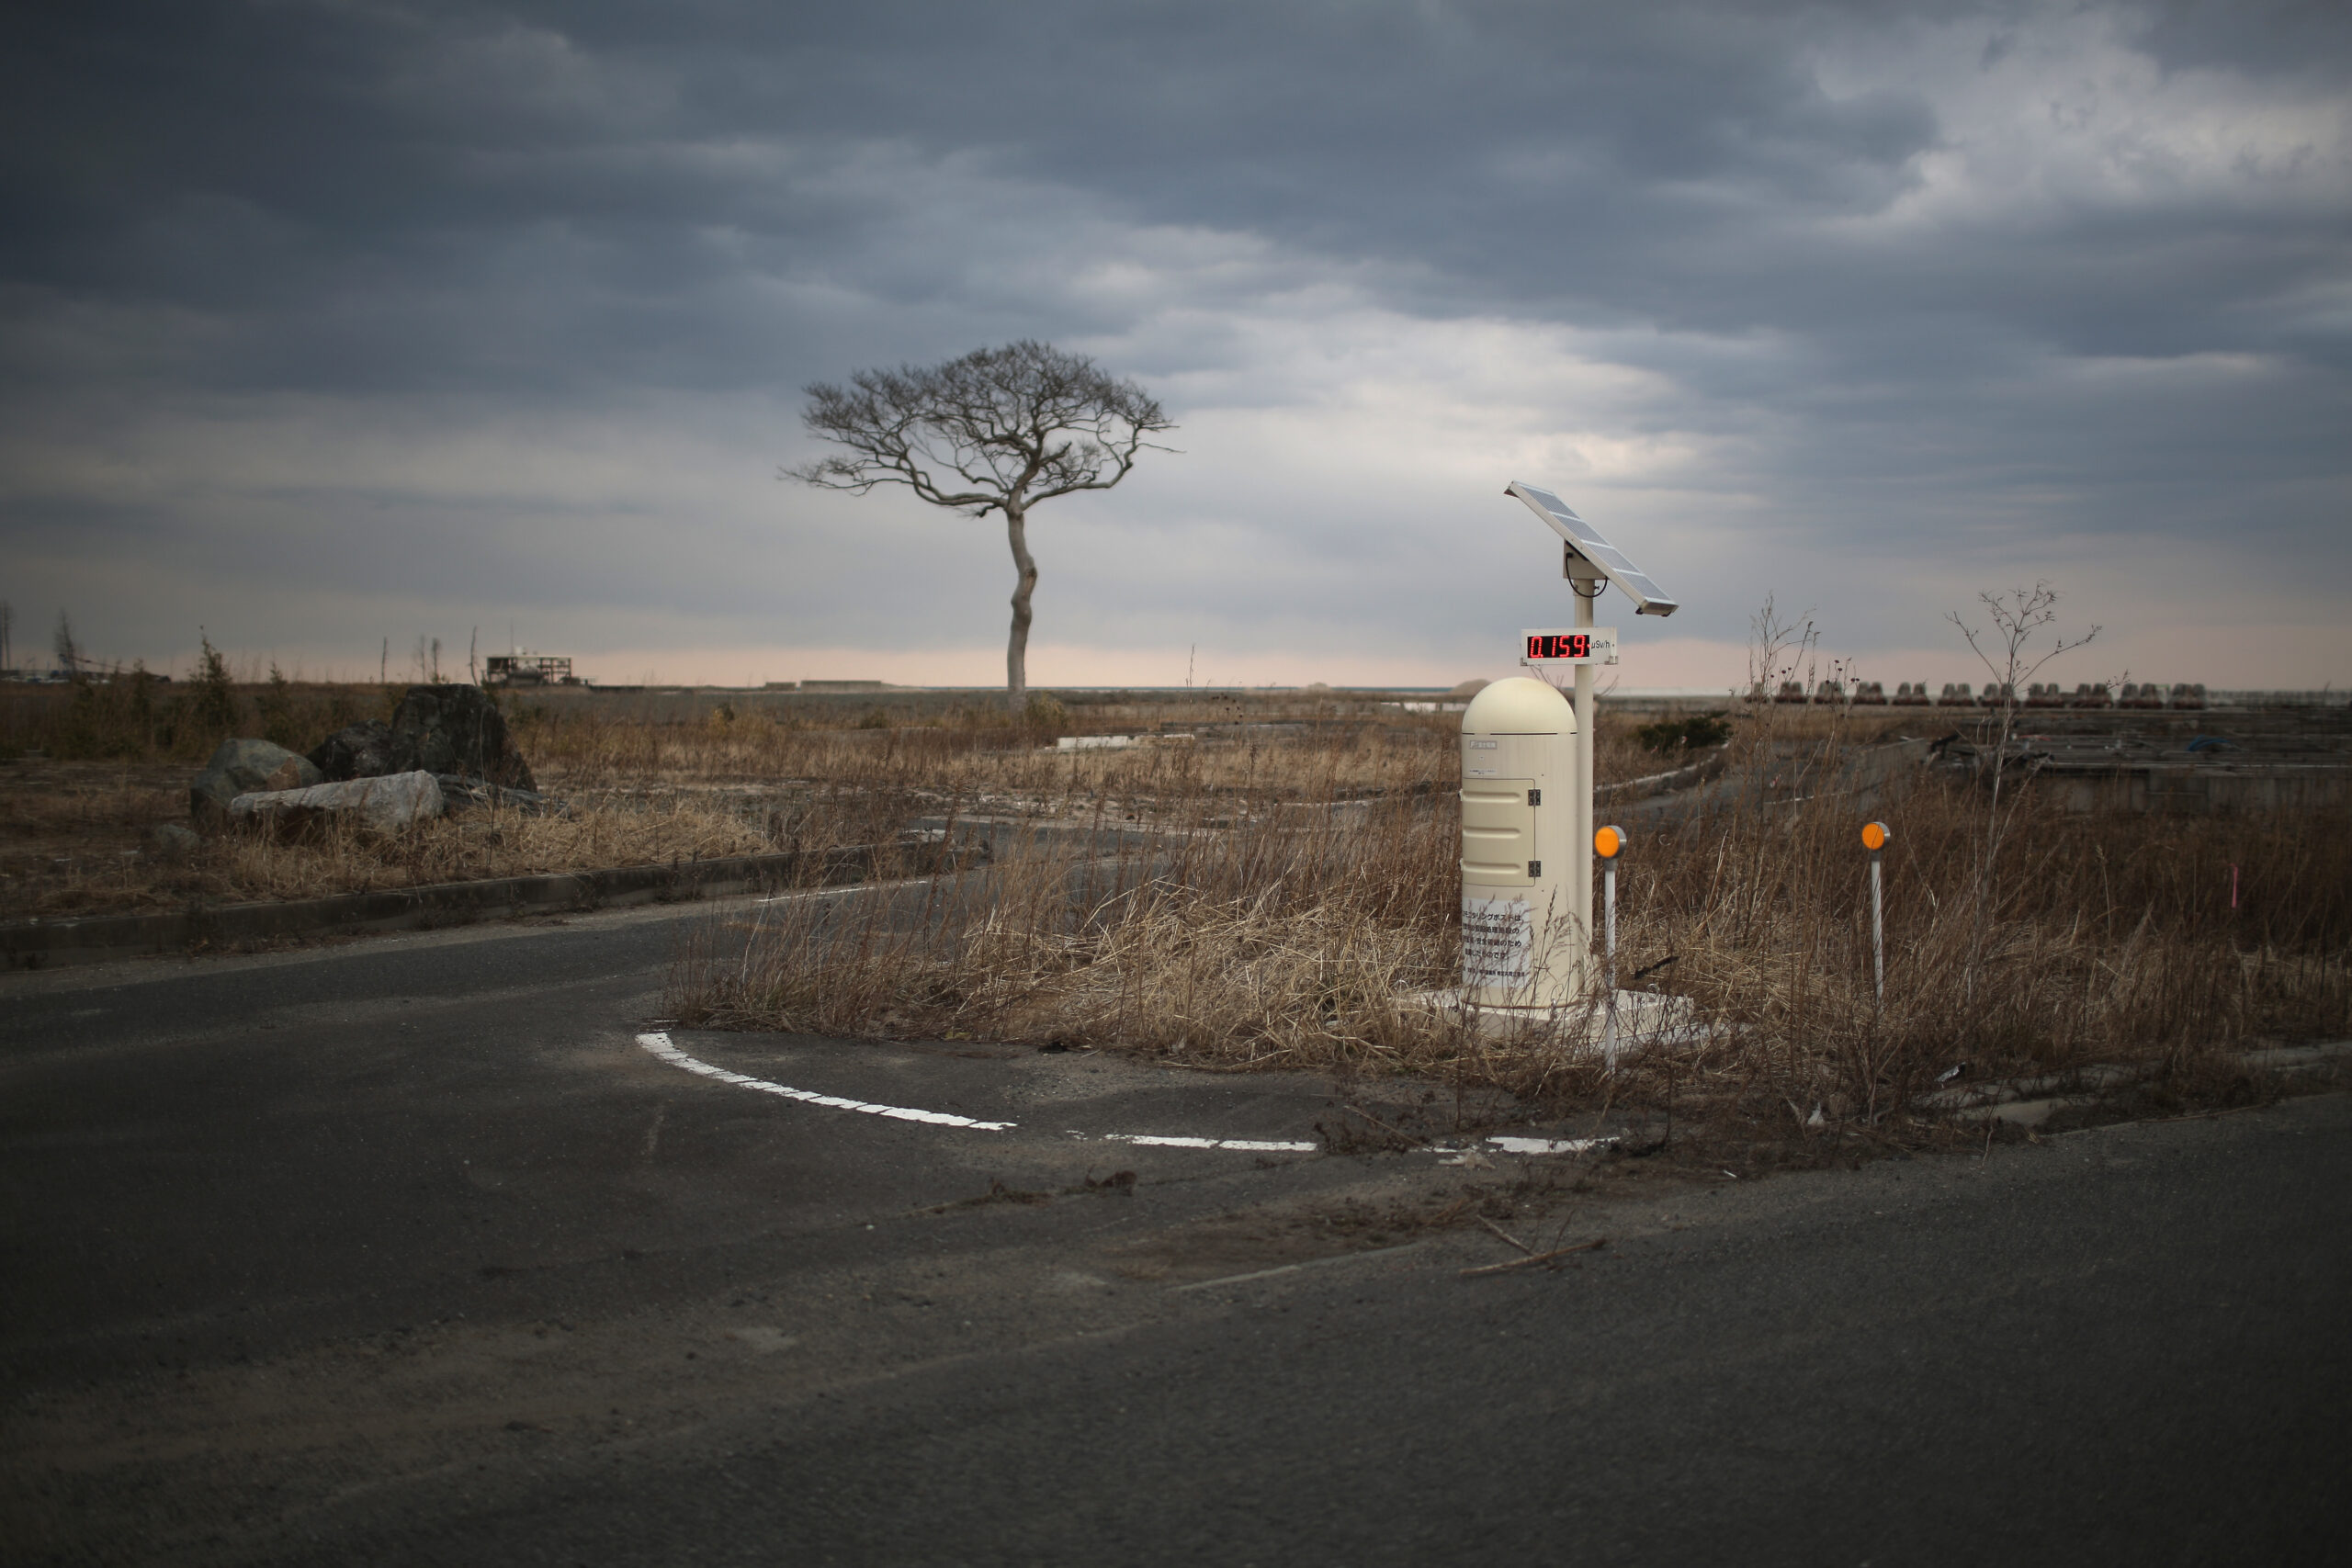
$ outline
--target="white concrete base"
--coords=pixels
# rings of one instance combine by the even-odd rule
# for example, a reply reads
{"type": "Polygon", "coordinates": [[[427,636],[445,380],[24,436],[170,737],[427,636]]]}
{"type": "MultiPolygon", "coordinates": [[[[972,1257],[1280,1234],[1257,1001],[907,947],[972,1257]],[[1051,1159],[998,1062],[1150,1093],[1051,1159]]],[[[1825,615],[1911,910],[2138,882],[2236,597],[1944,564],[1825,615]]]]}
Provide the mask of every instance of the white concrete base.
{"type": "MultiPolygon", "coordinates": [[[[1533,1033],[1549,1036],[1571,1055],[1602,1051],[1609,1033],[1608,1013],[1603,998],[1556,1007],[1470,1004],[1459,988],[1412,993],[1406,1000],[1454,1018],[1493,1039],[1533,1033]]],[[[1690,998],[1657,993],[1620,990],[1615,993],[1615,1034],[1619,1053],[1657,1044],[1688,1043],[1704,1038],[1709,1032],[1697,1020],[1690,998]]]]}

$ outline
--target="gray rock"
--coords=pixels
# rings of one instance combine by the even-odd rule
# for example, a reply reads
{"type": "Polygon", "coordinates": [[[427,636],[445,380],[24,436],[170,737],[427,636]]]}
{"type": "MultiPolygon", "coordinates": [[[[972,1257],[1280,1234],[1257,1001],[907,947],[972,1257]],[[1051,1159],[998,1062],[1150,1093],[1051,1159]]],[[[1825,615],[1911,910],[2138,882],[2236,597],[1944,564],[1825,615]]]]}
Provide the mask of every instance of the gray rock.
{"type": "Polygon", "coordinates": [[[463,683],[410,687],[390,723],[370,719],[348,726],[325,739],[309,754],[325,780],[335,781],[420,771],[508,791],[536,792],[536,784],[526,761],[516,749],[501,713],[480,688],[463,683]]]}
{"type": "Polygon", "coordinates": [[[292,754],[274,769],[263,783],[266,790],[279,790],[307,788],[322,781],[319,770],[306,757],[292,754]]]}
{"type": "Polygon", "coordinates": [[[309,753],[309,760],[318,768],[324,781],[333,782],[412,771],[413,766],[402,766],[393,741],[391,726],[382,719],[371,719],[350,725],[328,737],[309,753]]]}
{"type": "Polygon", "coordinates": [[[265,739],[232,739],[221,743],[190,788],[190,816],[199,828],[216,828],[227,819],[232,802],[239,795],[261,791],[307,787],[322,782],[318,769],[307,759],[265,739]]]}
{"type": "Polygon", "coordinates": [[[515,747],[502,715],[480,688],[464,683],[410,687],[390,724],[395,760],[402,766],[439,774],[459,774],[504,788],[536,792],[537,785],[526,762],[515,747]]]}
{"type": "Polygon", "coordinates": [[[175,822],[160,822],[150,826],[143,837],[143,847],[150,857],[156,860],[179,860],[196,852],[203,846],[200,836],[187,827],[175,822]]]}
{"type": "Polygon", "coordinates": [[[349,820],[382,835],[400,832],[420,821],[441,817],[444,805],[440,788],[430,773],[419,772],[320,784],[302,789],[241,794],[230,804],[229,820],[288,831],[334,820],[349,820]]]}

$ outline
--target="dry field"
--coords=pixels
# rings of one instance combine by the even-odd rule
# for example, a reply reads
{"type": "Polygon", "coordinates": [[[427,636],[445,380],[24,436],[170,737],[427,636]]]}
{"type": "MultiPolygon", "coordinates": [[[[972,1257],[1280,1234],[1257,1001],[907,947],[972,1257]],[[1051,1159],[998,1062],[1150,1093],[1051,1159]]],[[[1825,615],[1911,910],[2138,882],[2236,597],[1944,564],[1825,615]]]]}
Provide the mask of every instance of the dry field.
{"type": "MultiPolygon", "coordinates": [[[[1893,1137],[1887,1115],[1956,1066],[1970,1078],[2135,1061],[2160,1069],[2147,1094],[2184,1104],[2257,1092],[2229,1063],[2243,1045],[2352,1033],[2352,825],[2342,814],[2183,818],[2063,814],[2029,787],[2008,789],[1996,834],[1984,781],[1908,771],[1873,795],[1856,795],[1847,761],[1894,730],[1940,731],[1940,715],[1841,718],[1769,706],[1736,715],[1711,804],[1640,835],[1623,875],[1621,971],[1688,998],[1712,1027],[1703,1043],[1646,1052],[1613,1076],[1533,1040],[1492,1040],[1402,998],[1449,983],[1458,964],[1454,717],[1309,694],[1039,708],[1016,726],[986,701],[751,702],[714,693],[681,702],[512,702],[509,717],[543,787],[572,803],[571,818],[473,815],[393,840],[221,838],[184,862],[145,855],[141,830],[184,816],[185,784],[217,737],[150,691],[143,714],[120,686],[0,694],[0,886],[15,917],[240,899],[883,840],[917,817],[1089,824],[1147,835],[1106,860],[1065,832],[960,880],[784,905],[762,921],[713,921],[677,974],[673,1008],[686,1021],[856,1034],[990,1038],[1133,1050],[1205,1068],[1312,1067],[1442,1076],[1538,1100],[1736,1105],[1750,1122],[1814,1114],[1893,1137]],[[1871,996],[1865,866],[1855,835],[1865,814],[1890,820],[1887,997],[1871,996]],[[1128,750],[1055,751],[1057,734],[1156,734],[1128,750]]],[[[271,729],[297,747],[398,699],[398,688],[244,688],[241,730],[271,729]]],[[[1688,756],[1645,750],[1629,722],[1605,716],[1597,749],[1603,784],[1658,773],[1688,756]]]]}
{"type": "MultiPolygon", "coordinates": [[[[1891,1138],[1921,1092],[1939,1079],[2063,1073],[2100,1063],[2149,1066],[2142,1105],[2208,1104],[2263,1091],[2233,1061],[2244,1046],[2352,1032],[2352,821],[2284,817],[2183,818],[2068,815],[2013,783],[1996,825],[1986,781],[1911,770],[1863,795],[1848,766],[1858,750],[1913,718],[1852,720],[1766,707],[1738,716],[1713,802],[1642,835],[1623,873],[1621,972],[1688,998],[1709,1028],[1700,1041],[1645,1051],[1614,1075],[1538,1037],[1497,1040],[1408,998],[1452,980],[1459,956],[1452,719],[1379,735],[1303,732],[1257,753],[1128,754],[1062,800],[1158,834],[1156,849],[1105,858],[1064,838],[1008,859],[983,878],[773,906],[755,921],[714,921],[674,979],[673,1007],[689,1023],[854,1033],[1035,1042],[1134,1051],[1203,1068],[1299,1067],[1438,1077],[1508,1090],[1528,1103],[1603,1105],[1612,1099],[1731,1111],[1749,1125],[1821,1122],[1891,1138]],[[1861,821],[1890,820],[1887,990],[1873,996],[1861,821]]],[[[1612,726],[1603,777],[1649,765],[1612,726]]]]}
{"type": "Polygon", "coordinates": [[[480,812],[387,840],[352,832],[289,842],[252,836],[224,837],[181,859],[150,854],[142,836],[153,823],[187,821],[187,785],[225,735],[261,735],[302,750],[354,718],[389,716],[404,687],[247,684],[215,694],[222,713],[201,714],[204,694],[183,685],[122,682],[77,687],[0,688],[0,918],[55,917],[276,898],[500,875],[649,863],[774,850],[825,848],[888,840],[913,817],[945,813],[1054,818],[1089,813],[1106,799],[1143,795],[1250,796],[1264,791],[1370,794],[1426,782],[1450,756],[1450,719],[1433,715],[1365,728],[1364,707],[1291,696],[1065,709],[1046,702],[1018,726],[988,701],[764,705],[717,694],[666,705],[628,698],[510,700],[509,720],[542,788],[571,805],[566,818],[480,812]],[[1117,752],[1057,753],[1056,736],[1080,731],[1202,731],[1204,739],[1117,752]],[[1299,744],[1345,731],[1346,744],[1299,744]]]}

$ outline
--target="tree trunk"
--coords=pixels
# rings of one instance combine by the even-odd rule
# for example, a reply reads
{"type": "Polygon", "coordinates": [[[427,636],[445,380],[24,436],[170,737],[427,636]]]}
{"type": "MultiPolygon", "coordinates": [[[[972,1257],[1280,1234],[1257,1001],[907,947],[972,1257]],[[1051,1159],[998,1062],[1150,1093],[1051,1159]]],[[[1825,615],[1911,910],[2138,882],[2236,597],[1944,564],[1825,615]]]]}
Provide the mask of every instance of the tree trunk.
{"type": "Polygon", "coordinates": [[[1031,599],[1037,579],[1037,569],[1025,543],[1025,511],[1016,504],[1006,507],[1008,537],[1017,571],[1016,587],[1011,600],[1012,616],[1007,655],[1008,705],[1016,720],[1026,709],[1025,651],[1032,621],[1031,599]]]}

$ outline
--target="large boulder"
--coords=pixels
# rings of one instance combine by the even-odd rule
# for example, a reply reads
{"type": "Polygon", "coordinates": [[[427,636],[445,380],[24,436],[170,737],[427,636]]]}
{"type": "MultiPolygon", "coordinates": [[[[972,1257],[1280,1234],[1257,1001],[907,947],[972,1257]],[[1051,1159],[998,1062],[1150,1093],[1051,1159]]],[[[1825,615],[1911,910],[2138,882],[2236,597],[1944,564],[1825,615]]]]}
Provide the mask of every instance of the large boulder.
{"type": "Polygon", "coordinates": [[[392,743],[401,765],[433,773],[454,773],[511,789],[536,791],[537,785],[526,762],[513,741],[502,715],[479,687],[465,683],[410,687],[391,722],[392,743]]]}
{"type": "Polygon", "coordinates": [[[217,827],[227,819],[231,805],[238,795],[257,792],[302,788],[320,784],[323,776],[310,760],[266,740],[247,739],[223,741],[190,788],[190,816],[199,826],[217,827]]]}
{"type": "Polygon", "coordinates": [[[336,781],[419,771],[465,779],[510,790],[537,791],[528,764],[514,745],[502,715],[479,688],[462,683],[410,687],[390,721],[368,720],[349,726],[329,737],[309,754],[326,780],[336,781]]]}
{"type": "Polygon", "coordinates": [[[319,770],[324,781],[333,782],[390,774],[413,769],[401,767],[393,741],[391,726],[382,719],[369,719],[348,726],[327,738],[309,753],[309,759],[319,770]]]}
{"type": "Polygon", "coordinates": [[[231,821],[288,830],[339,819],[349,820],[379,833],[390,834],[443,814],[445,801],[432,773],[415,771],[402,773],[321,784],[300,789],[251,793],[238,795],[228,807],[231,821]]]}

